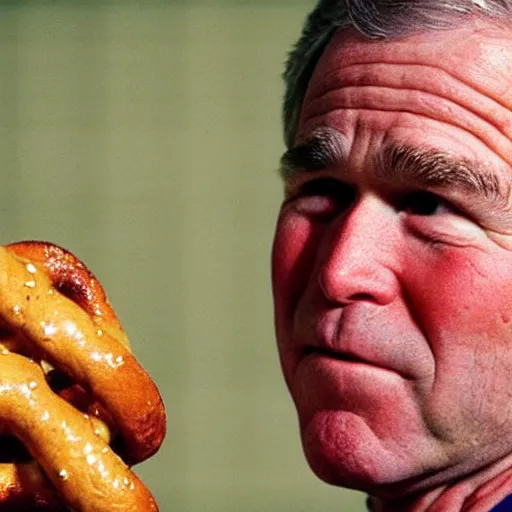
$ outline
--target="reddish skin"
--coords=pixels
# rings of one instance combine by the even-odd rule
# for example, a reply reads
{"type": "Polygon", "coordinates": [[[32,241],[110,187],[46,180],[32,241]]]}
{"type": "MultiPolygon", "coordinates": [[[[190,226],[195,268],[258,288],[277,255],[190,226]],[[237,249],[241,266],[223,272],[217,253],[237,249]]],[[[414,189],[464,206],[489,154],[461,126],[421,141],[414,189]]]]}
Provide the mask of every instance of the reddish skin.
{"type": "Polygon", "coordinates": [[[440,198],[432,214],[420,214],[410,185],[388,183],[375,175],[374,157],[388,140],[418,148],[433,148],[451,156],[481,161],[487,172],[508,179],[512,176],[512,42],[509,30],[479,20],[453,30],[428,32],[392,41],[368,41],[351,29],[339,32],[326,49],[309,84],[295,142],[306,141],[317,127],[330,127],[340,134],[348,157],[344,161],[319,172],[299,172],[285,181],[286,197],[279,216],[273,248],[273,286],[278,349],[285,379],[297,409],[305,454],[315,474],[331,484],[363,490],[372,494],[376,510],[453,511],[458,510],[487,511],[512,491],[512,416],[510,407],[512,355],[512,214],[499,214],[497,207],[486,199],[448,185],[426,189],[440,198]],[[303,184],[327,176],[341,184],[349,183],[357,195],[349,205],[328,190],[310,195],[303,184]],[[320,354],[304,356],[304,348],[319,346],[348,354],[360,362],[341,360],[320,354]]]}

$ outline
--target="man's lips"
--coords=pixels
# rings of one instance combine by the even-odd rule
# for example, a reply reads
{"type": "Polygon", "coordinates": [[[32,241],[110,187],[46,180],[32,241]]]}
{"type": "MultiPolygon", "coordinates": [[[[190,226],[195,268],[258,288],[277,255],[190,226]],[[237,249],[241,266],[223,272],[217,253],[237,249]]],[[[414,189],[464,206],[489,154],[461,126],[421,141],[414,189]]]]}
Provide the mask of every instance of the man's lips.
{"type": "Polygon", "coordinates": [[[299,363],[314,359],[316,360],[335,361],[356,364],[357,366],[377,369],[398,374],[405,378],[409,379],[410,377],[404,374],[391,364],[388,364],[376,358],[364,358],[352,352],[347,352],[338,350],[334,350],[328,347],[322,346],[307,346],[300,351],[299,359],[299,363]]]}
{"type": "Polygon", "coordinates": [[[303,349],[301,356],[303,358],[314,355],[322,356],[342,361],[349,361],[365,363],[370,364],[362,359],[350,353],[331,350],[331,349],[323,347],[312,346],[308,346],[303,349]]]}
{"type": "Polygon", "coordinates": [[[396,373],[408,380],[414,380],[423,375],[431,375],[433,366],[432,355],[421,329],[401,310],[386,310],[367,303],[358,303],[341,308],[315,309],[315,305],[304,305],[297,310],[295,319],[289,330],[285,328],[281,339],[282,355],[293,368],[299,362],[314,356],[320,361],[321,357],[334,361],[358,363],[396,373]]]}

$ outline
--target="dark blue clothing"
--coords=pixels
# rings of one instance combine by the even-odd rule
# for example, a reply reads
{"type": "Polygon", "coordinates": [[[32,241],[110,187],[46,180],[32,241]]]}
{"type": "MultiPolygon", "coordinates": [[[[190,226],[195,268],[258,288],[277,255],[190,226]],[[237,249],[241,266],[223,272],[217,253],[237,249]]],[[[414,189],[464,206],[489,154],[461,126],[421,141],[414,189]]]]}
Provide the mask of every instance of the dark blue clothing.
{"type": "Polygon", "coordinates": [[[498,504],[489,511],[490,512],[512,512],[512,495],[509,495],[507,498],[498,504]]]}
{"type": "MultiPolygon", "coordinates": [[[[511,494],[501,502],[491,509],[489,512],[512,512],[512,494],[511,494]]],[[[370,502],[370,497],[368,497],[367,500],[367,506],[369,511],[371,511],[372,510],[370,502]]]]}

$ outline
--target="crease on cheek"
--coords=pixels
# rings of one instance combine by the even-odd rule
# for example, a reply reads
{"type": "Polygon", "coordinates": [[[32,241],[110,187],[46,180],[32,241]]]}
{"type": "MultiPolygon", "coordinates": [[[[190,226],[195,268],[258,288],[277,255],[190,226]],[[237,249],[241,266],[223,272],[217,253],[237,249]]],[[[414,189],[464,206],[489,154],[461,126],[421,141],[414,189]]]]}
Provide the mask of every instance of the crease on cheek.
{"type": "Polygon", "coordinates": [[[499,246],[499,247],[508,251],[512,251],[512,234],[503,234],[488,230],[485,230],[485,235],[486,233],[487,238],[499,246]]]}
{"type": "Polygon", "coordinates": [[[427,332],[424,327],[425,321],[424,315],[422,315],[422,308],[418,308],[415,304],[412,295],[406,287],[402,285],[402,295],[405,305],[405,310],[408,312],[413,324],[418,330],[420,332],[423,339],[427,339],[427,332]]]}

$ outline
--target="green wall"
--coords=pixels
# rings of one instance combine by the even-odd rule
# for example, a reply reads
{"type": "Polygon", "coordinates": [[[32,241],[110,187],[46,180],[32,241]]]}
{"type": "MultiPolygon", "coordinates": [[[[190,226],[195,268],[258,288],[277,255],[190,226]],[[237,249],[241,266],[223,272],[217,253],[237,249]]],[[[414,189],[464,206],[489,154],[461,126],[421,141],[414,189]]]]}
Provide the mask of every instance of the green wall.
{"type": "Polygon", "coordinates": [[[130,336],[134,350],[161,388],[168,409],[169,435],[160,453],[137,469],[156,496],[163,512],[247,511],[336,512],[363,510],[361,495],[329,487],[316,480],[303,460],[293,408],[282,381],[274,347],[269,272],[269,249],[281,192],[276,170],[282,147],[280,128],[281,69],[284,57],[313,1],[202,1],[190,2],[0,2],[0,175],[0,240],[48,239],[68,248],[84,259],[104,284],[130,336]]]}

